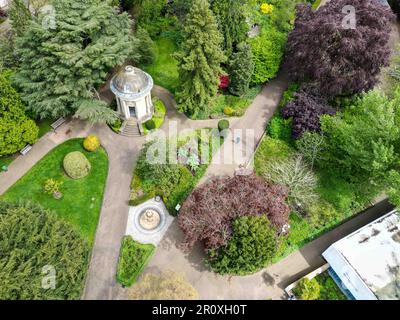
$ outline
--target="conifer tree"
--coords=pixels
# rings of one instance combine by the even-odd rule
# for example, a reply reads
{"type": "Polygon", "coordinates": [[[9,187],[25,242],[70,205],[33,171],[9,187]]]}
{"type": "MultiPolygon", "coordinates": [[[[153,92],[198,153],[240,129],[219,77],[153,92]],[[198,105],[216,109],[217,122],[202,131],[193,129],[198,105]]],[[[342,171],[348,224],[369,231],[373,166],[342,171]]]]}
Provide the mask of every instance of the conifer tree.
{"type": "Polygon", "coordinates": [[[22,89],[22,96],[28,107],[33,113],[41,118],[67,116],[73,113],[80,108],[97,108],[96,114],[105,106],[101,103],[96,104],[92,102],[96,88],[103,84],[110,70],[123,62],[132,55],[134,41],[131,33],[131,21],[126,13],[118,14],[117,9],[111,6],[108,1],[92,0],[81,1],[71,0],[58,0],[53,3],[55,11],[54,24],[45,22],[49,17],[39,15],[37,21],[33,21],[23,35],[17,39],[17,50],[21,58],[21,68],[15,77],[15,81],[22,89]]]}
{"type": "Polygon", "coordinates": [[[154,62],[155,56],[154,47],[154,43],[146,29],[143,28],[139,26],[136,32],[136,37],[140,43],[138,47],[138,52],[140,57],[138,60],[134,61],[139,64],[150,64],[154,62]]]}
{"type": "Polygon", "coordinates": [[[251,79],[254,69],[254,63],[252,57],[252,53],[250,45],[246,43],[238,44],[238,50],[233,56],[232,61],[230,65],[230,72],[231,82],[229,90],[232,94],[239,96],[244,95],[249,88],[251,79]]]}
{"type": "Polygon", "coordinates": [[[238,44],[246,39],[246,34],[248,30],[248,27],[246,22],[243,8],[244,2],[243,0],[211,0],[211,7],[214,14],[216,16],[220,32],[224,37],[224,42],[223,47],[225,51],[227,56],[230,57],[238,44]]]}
{"type": "Polygon", "coordinates": [[[10,22],[13,30],[17,36],[21,36],[23,34],[32,18],[32,16],[29,10],[25,4],[24,0],[12,0],[10,6],[9,12],[10,22]]]}
{"type": "Polygon", "coordinates": [[[174,56],[178,61],[178,67],[181,83],[181,89],[177,95],[178,101],[180,105],[180,110],[196,117],[200,112],[206,112],[212,99],[217,93],[219,82],[219,76],[222,72],[220,64],[226,60],[225,56],[221,47],[223,39],[218,29],[216,20],[210,8],[207,0],[194,0],[193,5],[186,18],[183,30],[183,41],[181,51],[174,56]]]}

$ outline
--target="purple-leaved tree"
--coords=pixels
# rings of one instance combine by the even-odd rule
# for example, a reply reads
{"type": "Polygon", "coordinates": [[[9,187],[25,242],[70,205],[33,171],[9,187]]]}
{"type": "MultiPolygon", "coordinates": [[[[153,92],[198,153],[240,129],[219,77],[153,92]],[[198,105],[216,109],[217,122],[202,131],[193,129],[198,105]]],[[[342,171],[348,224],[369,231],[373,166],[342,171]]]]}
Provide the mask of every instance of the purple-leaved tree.
{"type": "Polygon", "coordinates": [[[291,79],[295,81],[308,81],[310,87],[329,98],[339,95],[345,95],[357,93],[371,89],[376,84],[379,73],[382,67],[388,64],[390,53],[388,45],[391,28],[391,22],[394,16],[390,8],[382,4],[377,0],[336,0],[330,2],[313,12],[311,6],[302,4],[297,7],[297,16],[294,29],[289,36],[287,47],[286,64],[291,79]],[[344,9],[347,5],[354,7],[354,16],[344,9]],[[351,23],[355,23],[354,28],[351,23]]]}

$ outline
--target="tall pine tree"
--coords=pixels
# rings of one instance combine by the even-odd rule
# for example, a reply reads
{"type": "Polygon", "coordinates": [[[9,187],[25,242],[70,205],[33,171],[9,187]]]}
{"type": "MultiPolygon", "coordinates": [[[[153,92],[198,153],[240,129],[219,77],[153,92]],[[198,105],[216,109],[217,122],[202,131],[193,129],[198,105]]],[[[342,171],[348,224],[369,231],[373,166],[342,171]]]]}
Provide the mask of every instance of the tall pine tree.
{"type": "Polygon", "coordinates": [[[244,95],[249,88],[251,79],[254,69],[254,64],[252,56],[251,46],[246,43],[240,43],[237,48],[237,52],[233,54],[232,60],[230,64],[230,71],[231,83],[229,87],[229,91],[233,94],[239,96],[244,95]]]}
{"type": "Polygon", "coordinates": [[[93,103],[94,89],[104,82],[110,69],[123,63],[126,58],[130,57],[134,46],[131,30],[131,21],[126,13],[118,14],[116,9],[110,5],[108,1],[94,0],[77,1],[73,0],[58,0],[53,3],[55,11],[54,24],[48,22],[49,17],[39,15],[37,21],[33,21],[23,35],[17,39],[18,52],[21,57],[21,70],[15,75],[15,80],[22,89],[22,96],[33,113],[42,118],[68,116],[80,108],[99,108],[102,113],[108,112],[102,103],[93,103]]]}
{"type": "Polygon", "coordinates": [[[10,22],[13,30],[17,36],[21,36],[27,28],[27,27],[32,19],[32,16],[29,10],[26,5],[24,0],[12,0],[10,6],[9,12],[10,22]]]}
{"type": "Polygon", "coordinates": [[[244,0],[210,0],[211,7],[217,19],[218,24],[220,32],[224,37],[224,50],[229,58],[235,50],[236,46],[241,42],[245,40],[248,29],[248,27],[244,13],[244,0]]]}
{"type": "Polygon", "coordinates": [[[226,59],[221,47],[223,39],[218,29],[217,23],[207,0],[194,0],[193,5],[186,18],[183,30],[183,41],[181,51],[174,56],[178,61],[178,67],[181,83],[181,89],[177,95],[178,101],[180,105],[180,110],[189,114],[195,117],[201,112],[207,112],[212,99],[217,93],[219,82],[219,76],[222,72],[221,65],[226,59]]]}

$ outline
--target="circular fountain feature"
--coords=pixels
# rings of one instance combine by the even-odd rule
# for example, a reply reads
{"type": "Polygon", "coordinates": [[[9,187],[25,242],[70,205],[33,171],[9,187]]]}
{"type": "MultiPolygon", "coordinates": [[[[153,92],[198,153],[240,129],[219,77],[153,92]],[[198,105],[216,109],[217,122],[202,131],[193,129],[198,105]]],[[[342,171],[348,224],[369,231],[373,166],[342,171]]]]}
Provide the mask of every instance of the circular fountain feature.
{"type": "Polygon", "coordinates": [[[140,213],[139,218],[139,225],[144,229],[148,231],[151,231],[156,229],[161,223],[161,216],[159,212],[151,208],[148,208],[140,213]]]}
{"type": "Polygon", "coordinates": [[[141,243],[150,243],[156,246],[159,244],[174,219],[169,214],[165,205],[161,199],[153,198],[137,206],[130,206],[127,226],[126,235],[130,235],[135,240],[141,243]]]}

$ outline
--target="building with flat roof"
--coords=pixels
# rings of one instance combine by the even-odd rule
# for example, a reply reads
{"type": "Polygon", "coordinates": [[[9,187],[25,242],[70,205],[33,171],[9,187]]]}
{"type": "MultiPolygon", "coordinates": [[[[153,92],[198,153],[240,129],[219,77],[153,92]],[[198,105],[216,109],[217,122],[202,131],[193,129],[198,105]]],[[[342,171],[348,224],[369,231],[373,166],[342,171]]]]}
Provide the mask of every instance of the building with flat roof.
{"type": "Polygon", "coordinates": [[[400,215],[397,211],[393,211],[335,243],[324,252],[323,256],[330,265],[329,272],[333,278],[348,296],[350,298],[358,300],[400,300],[400,215]]]}

